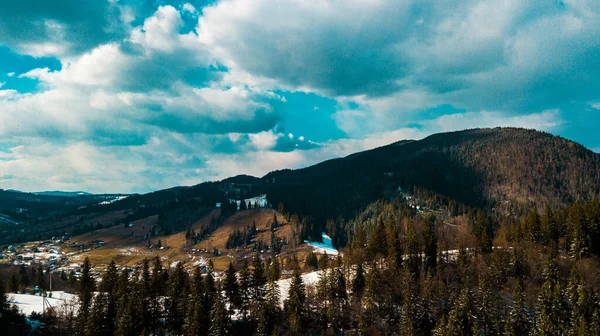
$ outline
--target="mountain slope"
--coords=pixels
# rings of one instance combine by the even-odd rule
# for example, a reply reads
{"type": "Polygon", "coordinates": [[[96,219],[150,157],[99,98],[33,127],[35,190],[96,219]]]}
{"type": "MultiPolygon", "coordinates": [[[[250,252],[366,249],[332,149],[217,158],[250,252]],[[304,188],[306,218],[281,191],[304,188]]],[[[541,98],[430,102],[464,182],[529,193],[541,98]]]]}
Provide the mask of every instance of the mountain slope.
{"type": "Polygon", "coordinates": [[[580,145],[566,139],[537,131],[511,128],[479,129],[437,134],[418,141],[404,141],[375,149],[328,161],[305,169],[277,171],[267,175],[262,179],[269,185],[270,199],[273,203],[283,202],[290,211],[309,214],[319,221],[340,216],[350,216],[369,203],[378,199],[399,187],[410,190],[418,188],[439,194],[471,206],[500,206],[505,211],[514,210],[535,202],[538,206],[563,204],[579,199],[588,199],[600,196],[600,156],[580,145]]]}
{"type": "Polygon", "coordinates": [[[142,195],[134,195],[107,205],[79,201],[94,199],[92,195],[72,198],[44,196],[0,191],[0,211],[15,218],[14,208],[39,208],[33,221],[29,221],[16,232],[12,225],[0,226],[1,241],[30,238],[32,233],[42,236],[57,234],[52,228],[60,228],[59,235],[64,231],[84,233],[94,229],[92,225],[107,227],[111,224],[99,219],[114,218],[116,224],[126,223],[158,215],[160,220],[157,225],[168,234],[183,230],[218,202],[227,202],[228,198],[242,199],[266,193],[269,201],[275,208],[282,202],[286,212],[310,217],[312,232],[319,235],[328,219],[351,218],[374,201],[396,195],[399,187],[410,192],[436,195],[450,201],[473,207],[493,207],[505,213],[520,214],[522,210],[534,204],[541,208],[547,205],[561,205],[576,200],[600,197],[600,156],[576,143],[547,133],[515,128],[497,128],[493,129],[478,129],[436,134],[418,141],[406,140],[301,169],[273,171],[262,178],[241,175],[218,182],[207,182],[191,187],[176,187],[142,195]],[[57,214],[54,208],[58,203],[63,211],[57,214]],[[50,216],[42,217],[42,211],[47,211],[50,216]],[[120,216],[104,216],[110,213],[120,216]]]}

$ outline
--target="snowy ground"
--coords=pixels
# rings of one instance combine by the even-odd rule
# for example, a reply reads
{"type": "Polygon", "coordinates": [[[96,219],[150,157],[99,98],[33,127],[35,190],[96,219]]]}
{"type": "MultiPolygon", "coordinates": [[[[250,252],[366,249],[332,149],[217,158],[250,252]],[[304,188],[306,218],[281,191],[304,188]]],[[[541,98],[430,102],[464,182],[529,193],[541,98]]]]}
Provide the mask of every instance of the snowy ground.
{"type": "Polygon", "coordinates": [[[339,253],[332,245],[332,243],[331,239],[327,234],[323,233],[322,234],[322,238],[323,242],[322,243],[318,242],[312,242],[305,240],[304,242],[315,249],[316,252],[321,253],[326,253],[329,255],[338,255],[339,253]]]}
{"type": "MultiPolygon", "coordinates": [[[[34,312],[42,313],[43,307],[43,298],[37,295],[23,294],[19,294],[9,293],[9,302],[16,305],[24,314],[28,315],[34,312]]],[[[73,302],[77,299],[76,295],[63,292],[64,291],[52,291],[52,297],[48,297],[47,299],[50,304],[53,308],[57,309],[65,303],[73,302]]]]}
{"type": "MultiPolygon", "coordinates": [[[[280,291],[280,297],[282,306],[283,306],[283,302],[287,299],[290,286],[291,282],[291,278],[286,279],[277,281],[280,291]]],[[[315,285],[318,281],[320,276],[320,272],[316,271],[314,272],[306,273],[301,275],[303,282],[306,287],[315,285]]]]}

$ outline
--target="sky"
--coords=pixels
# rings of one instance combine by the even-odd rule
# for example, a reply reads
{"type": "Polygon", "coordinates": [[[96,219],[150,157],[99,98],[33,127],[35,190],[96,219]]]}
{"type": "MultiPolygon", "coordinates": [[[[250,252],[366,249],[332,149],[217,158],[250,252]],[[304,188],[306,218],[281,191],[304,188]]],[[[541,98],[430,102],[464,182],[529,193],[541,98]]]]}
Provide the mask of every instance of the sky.
{"type": "Polygon", "coordinates": [[[576,141],[600,153],[600,1],[594,0],[468,0],[459,2],[446,0],[102,0],[0,0],[0,188],[28,191],[51,190],[83,190],[96,193],[145,192],[180,185],[190,185],[240,174],[262,176],[271,170],[301,167],[405,139],[420,139],[434,133],[480,127],[512,126],[538,129],[576,141]]]}

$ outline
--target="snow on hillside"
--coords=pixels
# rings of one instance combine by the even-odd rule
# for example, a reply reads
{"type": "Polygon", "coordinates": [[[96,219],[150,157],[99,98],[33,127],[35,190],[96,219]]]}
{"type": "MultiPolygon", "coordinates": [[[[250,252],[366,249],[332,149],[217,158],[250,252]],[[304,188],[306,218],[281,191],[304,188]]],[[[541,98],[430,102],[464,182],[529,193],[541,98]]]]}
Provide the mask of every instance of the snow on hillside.
{"type": "Polygon", "coordinates": [[[331,238],[325,233],[322,233],[322,238],[323,242],[322,243],[318,242],[312,242],[305,240],[304,242],[315,249],[316,252],[321,253],[326,253],[329,255],[338,255],[339,253],[340,252],[333,247],[331,238]]]}
{"type": "MultiPolygon", "coordinates": [[[[43,309],[43,297],[38,295],[9,293],[8,295],[10,304],[15,304],[24,314],[28,315],[33,312],[42,313],[43,309]]],[[[77,301],[77,295],[67,293],[62,291],[52,291],[52,297],[47,297],[49,304],[55,309],[59,309],[64,304],[71,304],[77,301]]]]}
{"type": "Polygon", "coordinates": [[[123,200],[129,197],[130,196],[116,196],[116,197],[109,199],[105,201],[100,202],[99,205],[108,205],[114,203],[118,201],[123,200]]]}
{"type": "MultiPolygon", "coordinates": [[[[291,278],[286,279],[277,281],[280,291],[280,299],[283,307],[283,302],[287,299],[289,290],[291,283],[291,278]]],[[[306,273],[301,275],[303,282],[306,287],[315,285],[318,281],[320,276],[320,272],[316,271],[314,272],[306,273]]]]}

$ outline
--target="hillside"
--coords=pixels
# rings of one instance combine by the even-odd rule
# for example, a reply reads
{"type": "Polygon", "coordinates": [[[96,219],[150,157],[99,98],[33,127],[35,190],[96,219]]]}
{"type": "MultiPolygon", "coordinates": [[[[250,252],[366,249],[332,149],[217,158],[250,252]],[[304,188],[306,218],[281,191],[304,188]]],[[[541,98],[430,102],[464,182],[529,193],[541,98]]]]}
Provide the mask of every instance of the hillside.
{"type": "Polygon", "coordinates": [[[413,192],[424,191],[431,192],[470,206],[481,207],[496,207],[503,212],[519,214],[525,208],[534,202],[540,207],[547,205],[561,205],[580,199],[591,199],[600,195],[600,155],[566,139],[537,131],[511,128],[477,129],[432,135],[420,141],[404,141],[337,159],[299,170],[285,170],[269,173],[262,179],[268,186],[270,201],[276,204],[283,202],[287,210],[312,216],[322,226],[326,219],[352,216],[368,204],[395,191],[399,187],[413,192]]]}
{"type": "Polygon", "coordinates": [[[0,225],[0,243],[15,242],[33,238],[41,239],[69,232],[82,233],[159,215],[157,225],[163,235],[180,232],[203,216],[219,202],[227,202],[228,198],[241,199],[267,193],[269,203],[276,207],[283,203],[286,214],[296,214],[310,221],[309,236],[319,239],[328,219],[349,220],[370,204],[382,198],[396,197],[398,188],[426,198],[435,197],[444,202],[479,208],[492,208],[505,214],[521,215],[533,202],[538,207],[563,205],[573,201],[590,199],[600,196],[600,156],[572,141],[546,133],[516,128],[472,129],[470,130],[437,134],[418,141],[402,141],[342,158],[326,161],[304,169],[274,171],[261,178],[241,175],[218,182],[207,182],[191,187],[176,187],[142,195],[131,195],[125,199],[102,205],[95,196],[59,197],[0,191],[1,211],[7,219],[23,223],[18,227],[5,220],[0,225]],[[19,218],[15,212],[19,208],[26,208],[36,216],[19,218]]]}

